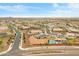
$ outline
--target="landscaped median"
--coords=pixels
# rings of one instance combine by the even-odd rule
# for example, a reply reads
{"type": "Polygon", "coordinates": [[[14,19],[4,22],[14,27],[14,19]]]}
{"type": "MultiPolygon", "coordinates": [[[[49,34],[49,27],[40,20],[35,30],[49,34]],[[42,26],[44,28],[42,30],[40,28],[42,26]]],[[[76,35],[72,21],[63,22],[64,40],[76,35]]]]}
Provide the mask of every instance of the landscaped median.
{"type": "MultiPolygon", "coordinates": [[[[14,43],[15,37],[15,32],[16,34],[15,30],[6,30],[8,31],[4,33],[2,32],[1,31],[0,42],[0,55],[4,54],[8,52],[12,49],[14,43]],[[5,36],[5,34],[6,34],[6,35],[5,36]]],[[[9,27],[9,29],[10,29],[10,28],[9,27]]]]}

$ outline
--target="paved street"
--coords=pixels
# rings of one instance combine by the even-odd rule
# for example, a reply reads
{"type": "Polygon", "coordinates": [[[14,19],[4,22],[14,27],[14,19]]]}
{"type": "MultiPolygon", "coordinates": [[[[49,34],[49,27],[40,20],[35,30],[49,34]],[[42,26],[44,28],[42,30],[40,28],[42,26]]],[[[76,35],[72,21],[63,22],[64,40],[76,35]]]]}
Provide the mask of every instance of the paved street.
{"type": "Polygon", "coordinates": [[[49,55],[47,56],[53,56],[54,55],[55,56],[60,55],[58,56],[64,55],[68,55],[66,56],[73,55],[73,56],[78,55],[79,57],[79,49],[74,49],[76,48],[71,49],[73,48],[69,49],[55,49],[51,48],[53,49],[38,49],[40,50],[36,49],[38,50],[34,49],[36,50],[31,50],[23,51],[16,49],[17,50],[12,50],[9,52],[3,55],[6,56],[26,56],[33,55],[31,56],[38,55],[42,55],[40,56],[44,55],[43,56],[49,55]]]}
{"type": "Polygon", "coordinates": [[[12,49],[7,53],[3,55],[15,55],[19,50],[20,52],[19,48],[20,36],[21,36],[19,31],[17,31],[17,30],[13,25],[12,27],[14,31],[15,29],[16,35],[15,39],[12,49]]]}

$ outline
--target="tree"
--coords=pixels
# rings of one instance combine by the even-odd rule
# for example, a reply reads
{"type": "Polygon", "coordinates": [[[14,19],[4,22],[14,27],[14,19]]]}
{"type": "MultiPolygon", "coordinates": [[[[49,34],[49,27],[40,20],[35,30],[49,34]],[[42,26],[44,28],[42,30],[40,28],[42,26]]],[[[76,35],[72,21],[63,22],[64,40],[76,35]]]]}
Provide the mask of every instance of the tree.
{"type": "Polygon", "coordinates": [[[70,45],[74,45],[75,43],[75,39],[77,38],[74,38],[70,37],[72,38],[67,38],[67,43],[70,45]]]}
{"type": "Polygon", "coordinates": [[[50,36],[47,38],[53,40],[57,38],[54,36],[50,36]]]}
{"type": "Polygon", "coordinates": [[[3,40],[0,40],[0,44],[1,46],[3,42],[1,41],[3,40]]]}

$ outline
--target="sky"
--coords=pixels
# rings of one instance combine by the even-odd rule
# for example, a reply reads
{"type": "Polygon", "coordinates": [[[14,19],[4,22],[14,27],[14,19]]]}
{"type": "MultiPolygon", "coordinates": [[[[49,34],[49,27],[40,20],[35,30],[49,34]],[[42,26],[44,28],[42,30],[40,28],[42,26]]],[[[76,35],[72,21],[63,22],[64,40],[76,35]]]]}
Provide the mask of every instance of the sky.
{"type": "Polygon", "coordinates": [[[77,3],[0,3],[0,16],[5,16],[3,17],[8,16],[15,16],[13,17],[21,16],[19,17],[24,16],[46,16],[59,17],[79,17],[79,4],[77,3]]]}

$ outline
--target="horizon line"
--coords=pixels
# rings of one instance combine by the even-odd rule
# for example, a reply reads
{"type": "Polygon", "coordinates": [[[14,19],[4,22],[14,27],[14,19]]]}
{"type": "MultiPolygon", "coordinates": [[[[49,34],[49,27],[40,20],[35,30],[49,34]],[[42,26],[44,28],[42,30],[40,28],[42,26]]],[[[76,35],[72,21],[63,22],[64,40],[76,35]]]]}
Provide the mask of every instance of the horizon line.
{"type": "Polygon", "coordinates": [[[5,17],[12,18],[27,18],[31,17],[36,18],[40,17],[45,18],[45,17],[48,18],[46,17],[55,18],[79,18],[79,17],[67,16],[0,16],[0,18],[4,18],[2,17],[7,18],[5,17]]]}

